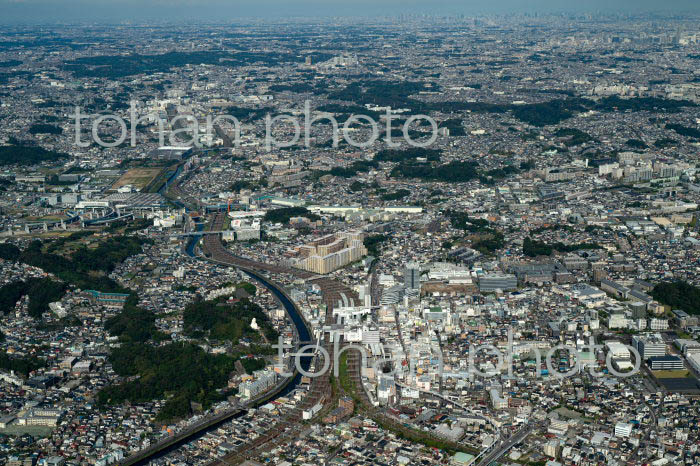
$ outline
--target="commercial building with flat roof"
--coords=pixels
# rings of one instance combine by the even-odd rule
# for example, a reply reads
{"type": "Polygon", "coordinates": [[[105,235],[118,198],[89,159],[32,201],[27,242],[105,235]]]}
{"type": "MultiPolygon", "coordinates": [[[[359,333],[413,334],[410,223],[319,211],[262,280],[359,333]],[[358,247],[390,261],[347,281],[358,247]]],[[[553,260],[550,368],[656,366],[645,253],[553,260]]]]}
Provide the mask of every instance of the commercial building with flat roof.
{"type": "Polygon", "coordinates": [[[515,275],[509,274],[486,274],[479,277],[479,291],[491,291],[500,290],[504,291],[509,290],[517,290],[517,279],[515,275]]]}
{"type": "Polygon", "coordinates": [[[653,357],[649,358],[649,365],[652,370],[682,370],[684,367],[683,361],[680,357],[668,355],[669,356],[661,356],[653,357]]]}
{"type": "Polygon", "coordinates": [[[642,359],[646,360],[652,357],[665,356],[666,354],[666,344],[660,334],[654,334],[638,335],[633,337],[632,341],[639,353],[642,359]]]}

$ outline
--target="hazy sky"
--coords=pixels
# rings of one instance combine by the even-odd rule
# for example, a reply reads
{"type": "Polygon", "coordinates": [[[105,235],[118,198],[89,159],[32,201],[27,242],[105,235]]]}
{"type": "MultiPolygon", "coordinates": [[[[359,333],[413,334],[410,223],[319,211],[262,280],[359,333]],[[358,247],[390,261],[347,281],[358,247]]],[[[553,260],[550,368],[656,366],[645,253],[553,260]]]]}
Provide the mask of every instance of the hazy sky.
{"type": "Polygon", "coordinates": [[[0,0],[0,22],[66,22],[99,21],[118,22],[122,21],[183,20],[229,21],[244,17],[278,18],[288,16],[394,16],[401,13],[464,14],[469,15],[512,12],[619,11],[630,13],[664,10],[669,11],[700,11],[700,0],[575,0],[348,0],[128,0],[0,0]]]}

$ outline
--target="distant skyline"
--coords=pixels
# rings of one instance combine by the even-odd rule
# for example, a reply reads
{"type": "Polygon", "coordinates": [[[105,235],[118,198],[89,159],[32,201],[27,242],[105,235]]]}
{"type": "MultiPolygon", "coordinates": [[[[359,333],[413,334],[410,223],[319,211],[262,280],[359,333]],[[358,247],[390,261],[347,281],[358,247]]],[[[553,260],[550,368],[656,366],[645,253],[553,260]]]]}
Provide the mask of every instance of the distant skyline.
{"type": "Polygon", "coordinates": [[[438,0],[431,2],[412,0],[355,0],[349,1],[327,0],[257,0],[228,1],[222,0],[155,0],[147,1],[125,0],[0,0],[1,23],[11,23],[83,22],[88,21],[111,22],[178,21],[230,21],[240,18],[261,18],[278,19],[286,17],[325,17],[340,16],[353,17],[396,16],[403,13],[446,15],[461,14],[472,15],[516,13],[603,12],[619,12],[631,14],[654,11],[677,12],[700,12],[700,2],[696,0],[671,0],[661,3],[656,0],[492,0],[438,0]]]}

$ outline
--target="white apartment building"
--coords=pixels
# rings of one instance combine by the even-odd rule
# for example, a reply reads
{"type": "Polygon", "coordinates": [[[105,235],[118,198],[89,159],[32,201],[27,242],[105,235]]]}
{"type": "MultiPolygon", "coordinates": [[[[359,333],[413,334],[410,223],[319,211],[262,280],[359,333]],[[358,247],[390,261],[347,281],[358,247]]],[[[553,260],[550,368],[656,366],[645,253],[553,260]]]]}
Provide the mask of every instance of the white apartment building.
{"type": "Polygon", "coordinates": [[[663,319],[653,318],[649,320],[649,329],[652,330],[656,331],[661,330],[668,330],[669,326],[668,321],[667,319],[663,319]]]}
{"type": "Polygon", "coordinates": [[[628,438],[631,434],[632,428],[632,424],[619,422],[615,425],[615,437],[622,438],[628,438]]]}

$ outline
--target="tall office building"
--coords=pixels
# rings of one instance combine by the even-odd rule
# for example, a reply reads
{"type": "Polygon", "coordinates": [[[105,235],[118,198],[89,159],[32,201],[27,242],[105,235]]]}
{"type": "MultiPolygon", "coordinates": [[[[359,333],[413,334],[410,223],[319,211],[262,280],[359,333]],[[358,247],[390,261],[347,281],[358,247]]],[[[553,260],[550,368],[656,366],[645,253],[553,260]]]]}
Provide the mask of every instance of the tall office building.
{"type": "Polygon", "coordinates": [[[404,285],[406,289],[415,290],[420,290],[420,266],[416,263],[408,263],[404,269],[404,285]]]}

